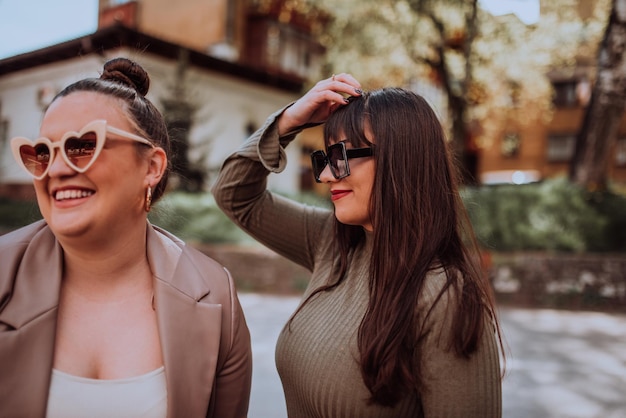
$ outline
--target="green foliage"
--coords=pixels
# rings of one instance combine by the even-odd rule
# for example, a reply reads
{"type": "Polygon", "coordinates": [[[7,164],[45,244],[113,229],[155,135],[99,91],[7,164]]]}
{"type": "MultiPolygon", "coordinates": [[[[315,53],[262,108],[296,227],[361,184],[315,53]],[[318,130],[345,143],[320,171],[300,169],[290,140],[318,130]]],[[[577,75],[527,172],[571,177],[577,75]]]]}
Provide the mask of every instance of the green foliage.
{"type": "Polygon", "coordinates": [[[41,219],[41,216],[36,201],[16,201],[5,198],[0,198],[0,233],[7,232],[41,219]]]}
{"type": "Polygon", "coordinates": [[[332,209],[332,203],[328,197],[324,197],[314,192],[309,191],[295,194],[282,194],[286,197],[304,204],[312,206],[317,206],[325,208],[332,209]]]}
{"type": "MultiPolygon", "coordinates": [[[[217,206],[213,197],[210,193],[192,193],[181,191],[174,191],[166,194],[163,198],[155,207],[149,217],[152,223],[159,226],[185,240],[206,243],[232,243],[255,244],[256,242],[232,222],[217,206]]],[[[304,204],[329,207],[330,203],[314,193],[301,193],[294,195],[287,196],[304,204]]]]}
{"type": "MultiPolygon", "coordinates": [[[[626,196],[614,193],[591,194],[563,179],[553,179],[539,183],[523,185],[482,186],[463,189],[463,198],[480,244],[487,249],[499,251],[522,251],[526,250],[576,252],[626,252],[626,196]]],[[[153,209],[149,217],[153,223],[189,242],[213,243],[254,244],[254,240],[242,231],[216,207],[212,194],[175,191],[167,194],[153,209]]],[[[35,202],[12,201],[7,199],[0,199],[0,233],[12,230],[41,218],[35,202]]],[[[331,208],[329,200],[310,193],[287,196],[303,203],[331,208]]]]}
{"type": "Polygon", "coordinates": [[[606,233],[604,242],[598,244],[604,244],[598,247],[598,250],[614,251],[612,250],[622,251],[626,251],[626,196],[614,193],[590,194],[590,205],[596,209],[599,215],[607,219],[607,224],[605,228],[606,233]]]}
{"type": "Polygon", "coordinates": [[[152,223],[159,226],[186,241],[208,243],[237,243],[254,242],[242,231],[219,209],[210,193],[192,193],[181,191],[175,191],[166,194],[151,211],[149,218],[152,223]]]}
{"type": "Polygon", "coordinates": [[[592,195],[563,179],[555,179],[534,184],[518,185],[485,186],[474,188],[468,188],[463,191],[464,199],[479,242],[486,248],[499,251],[532,250],[565,251],[576,252],[622,251],[626,249],[626,234],[623,229],[626,224],[626,197],[615,194],[592,195]]]}

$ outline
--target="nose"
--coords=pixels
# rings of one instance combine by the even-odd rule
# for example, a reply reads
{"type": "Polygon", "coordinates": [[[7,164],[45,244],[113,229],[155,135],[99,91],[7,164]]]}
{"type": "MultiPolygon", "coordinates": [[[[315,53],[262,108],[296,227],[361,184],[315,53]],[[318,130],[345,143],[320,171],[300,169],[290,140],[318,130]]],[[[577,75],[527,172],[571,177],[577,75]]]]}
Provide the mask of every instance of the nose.
{"type": "Polygon", "coordinates": [[[324,183],[329,183],[338,181],[333,175],[330,169],[330,166],[327,164],[322,171],[319,176],[321,182],[324,183]]]}
{"type": "Polygon", "coordinates": [[[49,177],[59,177],[71,175],[75,174],[75,172],[65,161],[60,154],[60,150],[56,149],[49,164],[47,175],[49,177]]]}

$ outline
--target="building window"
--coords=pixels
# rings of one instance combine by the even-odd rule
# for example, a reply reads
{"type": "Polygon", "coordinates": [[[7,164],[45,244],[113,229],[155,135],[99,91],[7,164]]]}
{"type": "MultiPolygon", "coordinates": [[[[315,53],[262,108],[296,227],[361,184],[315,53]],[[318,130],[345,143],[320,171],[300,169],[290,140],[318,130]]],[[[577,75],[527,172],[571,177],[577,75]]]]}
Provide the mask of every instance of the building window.
{"type": "Polygon", "coordinates": [[[8,134],[8,121],[0,119],[0,149],[4,149],[5,145],[8,143],[7,132],[8,134]]]}
{"type": "Polygon", "coordinates": [[[3,108],[2,103],[0,100],[0,150],[4,151],[8,141],[7,134],[8,136],[8,121],[3,118],[2,113],[3,108]]]}
{"type": "Polygon", "coordinates": [[[592,91],[592,86],[590,80],[585,76],[583,76],[578,79],[574,79],[558,81],[553,81],[553,104],[557,107],[576,107],[580,106],[585,107],[588,105],[592,91]]]}
{"type": "Polygon", "coordinates": [[[300,187],[302,191],[313,191],[315,187],[314,177],[312,169],[311,164],[310,154],[316,150],[306,145],[301,148],[300,169],[300,187]]]}
{"type": "Polygon", "coordinates": [[[553,134],[548,136],[547,157],[548,162],[568,162],[573,158],[576,141],[576,134],[553,134]]]}
{"type": "MultiPolygon", "coordinates": [[[[10,150],[8,152],[7,150],[9,146],[8,143],[8,121],[4,119],[1,119],[1,113],[0,116],[0,150],[2,151],[2,155],[7,155],[11,153],[10,150]]],[[[3,173],[4,161],[3,163],[2,158],[0,158],[0,177],[2,177],[3,173]]],[[[1,111],[1,105],[0,108],[1,111]]]]}
{"type": "MultiPolygon", "coordinates": [[[[253,67],[276,73],[306,78],[311,74],[315,74],[319,70],[325,50],[317,39],[313,29],[315,22],[310,22],[299,15],[295,9],[288,8],[279,0],[272,9],[261,8],[261,3],[252,6],[248,13],[247,22],[246,37],[242,55],[242,62],[253,67]]],[[[282,0],[286,4],[291,2],[282,0]]]]}
{"type": "Polygon", "coordinates": [[[560,107],[572,107],[578,105],[577,90],[577,82],[574,80],[564,81],[554,82],[553,85],[554,92],[553,95],[553,102],[555,106],[560,107]]]}
{"type": "Polygon", "coordinates": [[[626,138],[622,137],[624,138],[619,138],[616,145],[615,160],[617,166],[620,167],[626,167],[626,138]]]}
{"type": "Polygon", "coordinates": [[[251,120],[249,120],[245,126],[245,129],[246,135],[243,139],[244,141],[252,135],[258,128],[256,124],[256,123],[251,120]]]}

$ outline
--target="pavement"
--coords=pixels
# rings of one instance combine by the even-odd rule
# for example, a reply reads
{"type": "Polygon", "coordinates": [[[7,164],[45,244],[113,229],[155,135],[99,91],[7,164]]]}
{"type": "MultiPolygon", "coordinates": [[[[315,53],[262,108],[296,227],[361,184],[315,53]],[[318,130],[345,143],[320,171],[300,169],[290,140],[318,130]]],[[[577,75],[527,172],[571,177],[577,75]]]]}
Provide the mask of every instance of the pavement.
{"type": "MultiPolygon", "coordinates": [[[[507,345],[507,369],[503,384],[503,418],[626,418],[626,315],[594,312],[581,312],[540,309],[517,309],[503,306],[500,313],[504,337],[507,345]]],[[[274,349],[279,332],[297,306],[300,297],[268,295],[253,293],[240,293],[239,297],[251,332],[254,364],[249,418],[287,418],[286,409],[280,380],[275,368],[274,349]]]]}

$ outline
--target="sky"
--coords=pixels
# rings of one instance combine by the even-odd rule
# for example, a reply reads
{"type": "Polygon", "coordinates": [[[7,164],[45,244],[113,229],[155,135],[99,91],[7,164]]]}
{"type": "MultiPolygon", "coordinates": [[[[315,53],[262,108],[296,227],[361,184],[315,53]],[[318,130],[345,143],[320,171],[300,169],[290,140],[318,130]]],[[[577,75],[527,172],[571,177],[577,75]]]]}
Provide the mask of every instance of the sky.
{"type": "MultiPolygon", "coordinates": [[[[97,28],[98,0],[0,0],[0,59],[52,45],[95,32],[97,28]]],[[[539,15],[539,0],[479,0],[480,6],[495,15],[511,13],[516,13],[523,22],[529,24],[537,20],[539,15]]]]}
{"type": "Polygon", "coordinates": [[[70,40],[96,31],[98,14],[98,0],[0,0],[0,59],[70,40]]]}
{"type": "Polygon", "coordinates": [[[535,23],[539,18],[540,7],[539,6],[539,0],[478,0],[482,8],[497,16],[510,13],[515,13],[521,21],[527,24],[535,23]]]}

